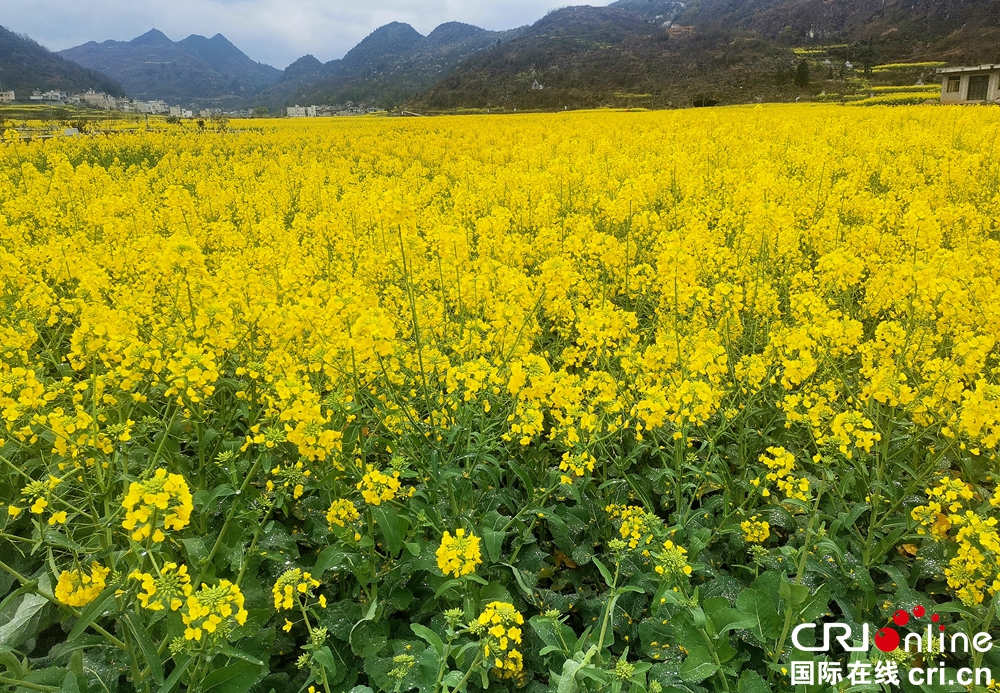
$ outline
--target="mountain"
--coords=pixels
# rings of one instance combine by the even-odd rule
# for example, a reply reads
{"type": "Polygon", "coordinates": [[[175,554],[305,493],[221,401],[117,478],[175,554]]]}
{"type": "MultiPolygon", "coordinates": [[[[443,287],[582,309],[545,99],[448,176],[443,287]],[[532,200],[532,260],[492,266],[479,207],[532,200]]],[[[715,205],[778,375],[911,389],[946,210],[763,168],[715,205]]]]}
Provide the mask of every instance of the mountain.
{"type": "Polygon", "coordinates": [[[36,89],[43,91],[54,90],[72,92],[81,92],[91,89],[119,96],[124,96],[123,86],[106,75],[68,61],[51,52],[26,36],[20,35],[0,26],[0,91],[13,90],[18,99],[26,100],[32,91],[36,89]]]}
{"type": "Polygon", "coordinates": [[[62,51],[58,54],[82,66],[102,71],[118,79],[131,95],[145,99],[157,98],[205,103],[235,104],[263,87],[278,81],[283,73],[270,66],[255,62],[219,33],[210,39],[194,34],[178,42],[172,41],[160,31],[154,29],[128,42],[115,41],[91,42],[62,51]]]}
{"type": "Polygon", "coordinates": [[[664,27],[658,11],[648,18],[618,7],[575,6],[555,10],[516,35],[467,60],[417,99],[413,107],[434,110],[464,107],[519,109],[612,105],[664,107],[720,98],[736,93],[744,101],[777,97],[773,76],[795,57],[775,42],[740,32],[718,28],[705,31],[664,27]]]}
{"type": "Polygon", "coordinates": [[[301,58],[287,68],[281,80],[255,97],[256,102],[273,107],[296,104],[344,104],[350,102],[389,107],[404,103],[432,85],[470,56],[486,49],[507,32],[493,32],[456,21],[440,25],[425,37],[408,24],[393,22],[377,29],[355,46],[341,59],[322,63],[310,55],[301,58]]]}
{"type": "MultiPolygon", "coordinates": [[[[944,60],[956,65],[1000,61],[1000,0],[697,0],[689,3],[677,16],[678,22],[703,26],[712,24],[742,29],[791,45],[802,46],[846,43],[850,46],[869,49],[872,61],[879,62],[898,59],[917,60],[944,60]]],[[[615,5],[646,2],[663,4],[666,0],[619,0],[615,5]]]]}
{"type": "Polygon", "coordinates": [[[681,105],[786,100],[822,93],[850,94],[854,88],[851,70],[833,69],[851,60],[871,80],[934,80],[933,68],[880,77],[868,74],[870,68],[881,63],[936,61],[958,64],[1000,62],[1000,0],[619,0],[606,7],[575,6],[558,9],[485,50],[473,54],[410,104],[413,109],[444,110],[466,107],[509,109],[579,107],[606,105],[664,107],[681,105]],[[806,88],[794,86],[794,70],[806,55],[814,76],[806,88]]]}

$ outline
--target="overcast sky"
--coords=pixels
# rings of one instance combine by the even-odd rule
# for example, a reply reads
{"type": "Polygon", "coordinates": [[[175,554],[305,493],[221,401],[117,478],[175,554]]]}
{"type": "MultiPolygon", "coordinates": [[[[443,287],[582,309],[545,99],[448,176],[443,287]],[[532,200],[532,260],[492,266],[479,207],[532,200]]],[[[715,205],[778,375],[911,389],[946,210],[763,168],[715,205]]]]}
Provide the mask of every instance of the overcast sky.
{"type": "Polygon", "coordinates": [[[129,40],[155,27],[175,41],[194,33],[210,37],[220,32],[253,59],[282,68],[309,52],[324,62],[339,57],[379,26],[394,21],[407,22],[424,35],[443,22],[460,21],[497,31],[535,22],[551,9],[570,4],[608,5],[610,0],[489,0],[482,4],[456,0],[19,0],[0,1],[0,24],[15,32],[24,33],[51,50],[61,50],[93,40],[129,40]]]}

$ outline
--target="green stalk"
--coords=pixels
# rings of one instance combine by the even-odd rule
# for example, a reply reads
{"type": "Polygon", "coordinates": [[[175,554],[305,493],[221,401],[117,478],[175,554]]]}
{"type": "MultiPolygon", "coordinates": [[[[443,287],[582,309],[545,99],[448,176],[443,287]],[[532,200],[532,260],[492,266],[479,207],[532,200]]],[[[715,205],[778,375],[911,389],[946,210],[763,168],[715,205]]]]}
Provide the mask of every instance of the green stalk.
{"type": "Polygon", "coordinates": [[[200,585],[205,574],[214,557],[218,551],[225,535],[236,513],[239,503],[244,492],[255,475],[260,466],[264,454],[258,456],[251,468],[248,472],[236,496],[241,497],[234,501],[228,513],[223,526],[209,554],[203,562],[197,578],[194,582],[195,585],[200,585]]]}
{"type": "MultiPolygon", "coordinates": [[[[818,515],[818,509],[825,482],[821,482],[805,534],[803,545],[800,552],[794,585],[800,585],[804,576],[806,560],[808,555],[814,524],[818,515]]],[[[786,607],[785,617],[783,627],[772,658],[772,664],[777,665],[783,650],[784,644],[794,616],[793,606],[789,603],[786,607]]],[[[773,676],[773,668],[770,675],[773,676]]]]}
{"type": "Polygon", "coordinates": [[[452,689],[452,693],[459,691],[465,684],[468,680],[472,672],[482,659],[482,653],[479,652],[473,662],[469,669],[456,686],[452,689]]]}

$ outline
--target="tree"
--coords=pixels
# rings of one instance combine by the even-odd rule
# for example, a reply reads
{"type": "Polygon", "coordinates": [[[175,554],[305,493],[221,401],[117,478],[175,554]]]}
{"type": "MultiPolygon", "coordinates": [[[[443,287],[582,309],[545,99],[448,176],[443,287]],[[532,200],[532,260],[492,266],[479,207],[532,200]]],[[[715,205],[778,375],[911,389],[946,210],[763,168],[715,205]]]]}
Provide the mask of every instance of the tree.
{"type": "Polygon", "coordinates": [[[269,113],[269,109],[265,106],[258,106],[253,109],[253,114],[258,117],[266,117],[269,113]]]}
{"type": "Polygon", "coordinates": [[[794,82],[797,87],[803,88],[809,85],[809,68],[806,61],[802,60],[798,65],[795,74],[794,82]]]}

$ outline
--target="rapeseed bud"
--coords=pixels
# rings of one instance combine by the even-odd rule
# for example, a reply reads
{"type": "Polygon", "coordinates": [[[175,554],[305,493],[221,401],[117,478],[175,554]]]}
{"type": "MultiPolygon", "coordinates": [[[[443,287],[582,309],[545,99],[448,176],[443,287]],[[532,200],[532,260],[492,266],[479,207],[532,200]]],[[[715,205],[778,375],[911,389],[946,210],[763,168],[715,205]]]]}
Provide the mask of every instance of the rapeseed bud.
{"type": "Polygon", "coordinates": [[[156,571],[156,575],[134,571],[128,577],[140,581],[142,590],[136,595],[143,608],[155,611],[163,610],[168,608],[172,611],[176,611],[182,607],[185,599],[192,594],[191,579],[186,565],[168,562],[156,571]]]}
{"type": "Polygon", "coordinates": [[[663,543],[661,548],[654,556],[656,563],[654,570],[660,577],[665,579],[691,576],[692,568],[687,561],[687,550],[668,540],[663,543]]]}

